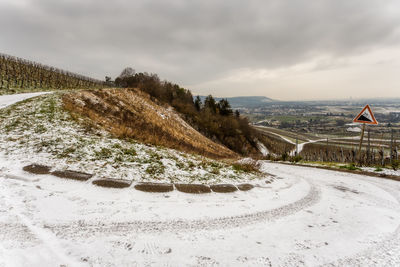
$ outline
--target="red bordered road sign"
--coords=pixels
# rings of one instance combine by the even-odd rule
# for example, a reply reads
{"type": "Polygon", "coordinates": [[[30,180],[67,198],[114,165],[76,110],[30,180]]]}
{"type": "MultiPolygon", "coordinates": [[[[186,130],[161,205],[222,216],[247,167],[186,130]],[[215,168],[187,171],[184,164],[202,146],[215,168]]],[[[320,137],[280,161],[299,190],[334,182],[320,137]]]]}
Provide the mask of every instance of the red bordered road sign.
{"type": "Polygon", "coordinates": [[[369,105],[366,105],[362,110],[353,120],[353,122],[369,124],[377,125],[378,123],[374,116],[374,115],[369,105]]]}

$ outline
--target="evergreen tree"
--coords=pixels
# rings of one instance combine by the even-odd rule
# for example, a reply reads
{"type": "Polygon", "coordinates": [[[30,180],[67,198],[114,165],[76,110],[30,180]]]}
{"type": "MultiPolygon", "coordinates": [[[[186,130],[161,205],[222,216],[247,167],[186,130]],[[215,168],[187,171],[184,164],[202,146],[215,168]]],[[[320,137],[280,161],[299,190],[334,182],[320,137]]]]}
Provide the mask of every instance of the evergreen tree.
{"type": "Polygon", "coordinates": [[[194,105],[197,111],[200,111],[201,109],[202,104],[201,100],[199,96],[197,96],[194,102],[194,105]]]}
{"type": "Polygon", "coordinates": [[[233,114],[233,112],[229,103],[227,100],[228,99],[221,99],[218,104],[219,114],[223,116],[228,116],[233,114]]]}
{"type": "Polygon", "coordinates": [[[217,112],[217,105],[215,99],[211,96],[213,95],[208,95],[210,96],[207,96],[204,102],[204,108],[209,110],[213,113],[216,114],[217,112]]]}
{"type": "Polygon", "coordinates": [[[239,110],[235,110],[235,115],[238,119],[240,117],[240,113],[239,110]]]}

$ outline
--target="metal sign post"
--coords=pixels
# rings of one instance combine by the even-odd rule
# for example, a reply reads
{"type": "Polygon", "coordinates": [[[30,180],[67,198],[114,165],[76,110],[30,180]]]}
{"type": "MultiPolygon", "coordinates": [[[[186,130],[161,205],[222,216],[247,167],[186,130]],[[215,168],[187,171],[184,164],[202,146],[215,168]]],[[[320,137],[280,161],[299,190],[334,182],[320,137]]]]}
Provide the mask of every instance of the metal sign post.
{"type": "Polygon", "coordinates": [[[368,124],[377,125],[378,123],[374,116],[374,115],[369,105],[366,105],[362,110],[353,120],[353,122],[360,123],[362,123],[363,124],[362,129],[360,140],[359,148],[358,153],[358,159],[361,166],[362,158],[361,152],[363,139],[364,137],[365,129],[365,125],[368,124]]]}
{"type": "Polygon", "coordinates": [[[390,164],[394,163],[393,162],[393,139],[394,135],[393,133],[393,129],[391,129],[391,134],[390,149],[390,164]]]}
{"type": "Polygon", "coordinates": [[[358,152],[358,159],[361,166],[361,164],[362,158],[361,153],[363,138],[364,138],[365,128],[366,124],[363,124],[362,129],[360,140],[358,152]]]}

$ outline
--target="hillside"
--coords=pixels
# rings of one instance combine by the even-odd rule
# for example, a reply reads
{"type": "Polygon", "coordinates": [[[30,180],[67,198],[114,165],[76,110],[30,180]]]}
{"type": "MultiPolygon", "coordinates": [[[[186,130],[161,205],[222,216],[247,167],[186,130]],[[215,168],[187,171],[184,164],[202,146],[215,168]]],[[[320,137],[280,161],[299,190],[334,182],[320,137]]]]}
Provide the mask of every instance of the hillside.
{"type": "Polygon", "coordinates": [[[155,145],[159,145],[187,152],[215,158],[233,158],[238,156],[235,153],[223,146],[215,143],[202,135],[183,120],[174,109],[168,106],[159,104],[151,100],[149,95],[137,89],[104,89],[102,90],[90,90],[69,93],[63,96],[63,103],[65,108],[70,111],[85,116],[114,135],[120,138],[130,138],[147,143],[155,145]]]}
{"type": "MultiPolygon", "coordinates": [[[[94,178],[120,179],[137,182],[142,181],[201,183],[242,182],[260,178],[259,173],[253,172],[232,161],[219,161],[198,155],[179,151],[162,146],[146,144],[131,138],[118,138],[105,127],[108,123],[95,122],[88,117],[64,110],[63,99],[67,106],[73,95],[91,98],[93,102],[100,97],[94,97],[93,92],[83,91],[77,93],[71,91],[66,96],[64,92],[53,93],[39,96],[12,105],[0,110],[0,155],[5,159],[18,165],[23,166],[34,163],[46,165],[59,170],[72,170],[95,174],[94,178]]],[[[183,130],[190,133],[181,146],[187,149],[191,148],[196,149],[203,144],[207,152],[216,156],[237,156],[232,152],[216,144],[201,136],[183,122],[176,113],[160,106],[151,103],[144,97],[132,90],[121,90],[119,102],[134,101],[136,107],[127,109],[125,113],[134,116],[134,112],[148,112],[142,116],[146,118],[142,123],[154,123],[154,127],[143,128],[149,130],[141,135],[160,134],[160,141],[164,140],[161,134],[167,134],[174,130],[172,126],[166,126],[165,132],[161,132],[155,127],[170,121],[175,128],[176,137],[180,137],[183,130]],[[166,118],[165,122],[161,121],[162,115],[166,118]],[[123,95],[131,98],[123,100],[123,95]],[[136,94],[135,98],[129,94],[136,94]]],[[[109,102],[98,102],[98,108],[106,108],[110,113],[110,118],[107,122],[118,118],[117,114],[113,113],[126,104],[121,104],[117,107],[110,109],[109,102]]],[[[116,89],[95,92],[105,96],[116,89]]],[[[127,127],[132,127],[134,133],[133,124],[127,124],[127,127]]],[[[83,104],[83,99],[75,102],[83,104]]],[[[14,100],[7,96],[8,102],[14,100]]],[[[98,115],[93,113],[94,118],[98,115]]],[[[139,120],[139,116],[134,119],[139,120]]]]}
{"type": "Polygon", "coordinates": [[[202,134],[210,139],[223,145],[240,155],[257,157],[261,155],[259,147],[260,135],[249,123],[248,119],[240,114],[238,110],[233,110],[230,104],[225,98],[218,101],[210,95],[206,97],[203,101],[198,97],[194,100],[191,91],[168,81],[161,81],[157,74],[141,73],[135,73],[132,68],[126,68],[122,72],[115,80],[115,85],[125,88],[137,88],[151,96],[151,98],[168,105],[172,107],[181,114],[185,121],[202,134]]]}

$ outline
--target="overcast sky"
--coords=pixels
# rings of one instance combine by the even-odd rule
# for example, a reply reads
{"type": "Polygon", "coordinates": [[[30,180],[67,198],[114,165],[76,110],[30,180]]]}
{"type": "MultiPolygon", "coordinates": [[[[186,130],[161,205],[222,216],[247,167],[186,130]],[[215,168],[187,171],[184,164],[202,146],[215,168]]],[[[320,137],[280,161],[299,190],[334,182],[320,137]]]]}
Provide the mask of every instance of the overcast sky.
{"type": "Polygon", "coordinates": [[[262,95],[281,100],[291,100],[372,97],[400,97],[400,1],[394,0],[245,0],[173,0],[169,1],[135,0],[0,0],[0,52],[29,59],[101,79],[106,75],[116,77],[125,66],[132,66],[135,70],[156,73],[162,78],[179,84],[191,90],[196,94],[222,96],[262,95]]]}

